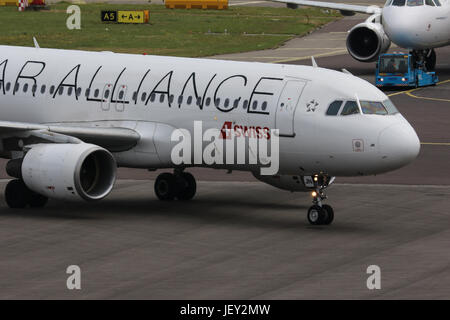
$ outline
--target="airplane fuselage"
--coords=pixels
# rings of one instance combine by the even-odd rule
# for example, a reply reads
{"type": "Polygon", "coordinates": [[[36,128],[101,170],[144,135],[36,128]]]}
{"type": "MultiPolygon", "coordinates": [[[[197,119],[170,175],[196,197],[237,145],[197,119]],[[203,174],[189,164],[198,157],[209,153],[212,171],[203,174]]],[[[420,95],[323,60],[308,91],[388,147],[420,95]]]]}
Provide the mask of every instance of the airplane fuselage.
{"type": "Polygon", "coordinates": [[[440,7],[423,5],[414,7],[408,6],[387,6],[382,9],[382,22],[385,32],[392,41],[400,47],[412,50],[429,49],[450,45],[450,4],[447,3],[440,7]]]}
{"type": "MultiPolygon", "coordinates": [[[[302,175],[320,173],[341,176],[376,174],[398,168],[408,163],[417,156],[420,146],[416,133],[400,113],[381,115],[360,113],[344,116],[329,116],[325,114],[333,101],[363,101],[386,102],[389,98],[370,83],[348,74],[314,67],[224,61],[137,55],[0,46],[0,110],[2,120],[32,123],[100,127],[122,127],[134,129],[141,135],[141,140],[133,149],[113,154],[120,166],[144,168],[170,167],[170,132],[178,127],[194,132],[194,121],[201,121],[204,129],[231,129],[243,136],[251,136],[263,140],[271,139],[271,129],[280,129],[280,173],[302,175]],[[162,146],[154,141],[165,141],[162,146]]],[[[251,165],[238,167],[244,170],[254,170],[251,165]]],[[[223,168],[235,168],[223,164],[223,168]]]]}

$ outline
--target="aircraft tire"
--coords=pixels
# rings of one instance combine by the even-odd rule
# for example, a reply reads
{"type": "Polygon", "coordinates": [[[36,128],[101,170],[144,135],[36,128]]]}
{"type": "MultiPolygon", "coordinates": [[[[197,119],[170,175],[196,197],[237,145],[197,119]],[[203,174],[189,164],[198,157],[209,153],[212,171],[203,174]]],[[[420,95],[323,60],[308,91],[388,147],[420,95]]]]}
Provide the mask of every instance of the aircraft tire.
{"type": "Polygon", "coordinates": [[[16,179],[8,182],[6,186],[4,196],[5,196],[5,200],[9,208],[16,209],[24,208],[27,206],[30,193],[30,191],[22,180],[16,179]]]}
{"type": "Polygon", "coordinates": [[[42,208],[47,204],[48,200],[48,198],[32,191],[30,191],[29,199],[28,200],[28,204],[29,204],[31,208],[42,208]]]}
{"type": "Polygon", "coordinates": [[[429,56],[430,57],[427,57],[425,62],[426,68],[429,71],[434,71],[436,66],[437,60],[437,58],[435,50],[432,50],[429,56]]]}
{"type": "Polygon", "coordinates": [[[196,193],[196,181],[193,175],[189,173],[185,172],[182,173],[177,176],[178,180],[178,182],[177,180],[179,186],[177,196],[176,196],[178,200],[185,201],[191,200],[195,195],[196,193]]]}
{"type": "Polygon", "coordinates": [[[332,207],[328,205],[324,205],[323,204],[322,209],[326,211],[326,216],[322,224],[325,225],[329,225],[333,222],[334,218],[334,211],[332,207]]]}
{"type": "Polygon", "coordinates": [[[324,209],[317,205],[314,205],[309,208],[307,216],[308,220],[311,225],[320,225],[324,224],[325,218],[326,220],[327,213],[324,209]]]}
{"type": "Polygon", "coordinates": [[[177,193],[177,181],[176,176],[170,173],[162,173],[156,179],[154,187],[155,193],[159,200],[166,201],[170,201],[174,199],[177,193]]]}

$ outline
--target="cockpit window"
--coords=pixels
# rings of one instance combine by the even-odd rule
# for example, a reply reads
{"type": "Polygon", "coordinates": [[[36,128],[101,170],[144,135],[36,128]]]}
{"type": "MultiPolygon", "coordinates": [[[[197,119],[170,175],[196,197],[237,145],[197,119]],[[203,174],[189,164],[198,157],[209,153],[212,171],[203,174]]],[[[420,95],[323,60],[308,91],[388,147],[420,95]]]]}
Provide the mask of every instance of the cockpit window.
{"type": "Polygon", "coordinates": [[[335,101],[331,103],[326,113],[326,115],[332,116],[336,116],[338,114],[342,104],[343,104],[343,101],[335,101]]]}
{"type": "Polygon", "coordinates": [[[341,116],[345,116],[359,113],[359,110],[358,105],[356,101],[347,101],[341,113],[341,116]]]}
{"type": "Polygon", "coordinates": [[[387,2],[385,4],[386,7],[391,5],[393,1],[394,0],[387,0],[387,2]]]}
{"type": "Polygon", "coordinates": [[[406,0],[394,0],[392,4],[394,6],[405,6],[406,2],[406,0]]]}
{"type": "Polygon", "coordinates": [[[434,1],[436,5],[437,6],[441,6],[441,4],[439,0],[434,0],[434,1]]]}
{"type": "Polygon", "coordinates": [[[389,99],[385,101],[383,101],[383,104],[386,109],[389,115],[390,114],[394,114],[399,113],[398,109],[396,107],[393,102],[389,99]]]}
{"type": "Polygon", "coordinates": [[[408,0],[407,5],[412,7],[417,6],[423,6],[424,4],[424,0],[408,0]]]}
{"type": "Polygon", "coordinates": [[[385,108],[381,102],[364,101],[360,101],[361,107],[363,114],[367,114],[384,115],[388,114],[387,110],[385,108]]]}
{"type": "Polygon", "coordinates": [[[429,6],[435,6],[434,2],[432,1],[434,0],[425,0],[425,4],[429,6]]]}

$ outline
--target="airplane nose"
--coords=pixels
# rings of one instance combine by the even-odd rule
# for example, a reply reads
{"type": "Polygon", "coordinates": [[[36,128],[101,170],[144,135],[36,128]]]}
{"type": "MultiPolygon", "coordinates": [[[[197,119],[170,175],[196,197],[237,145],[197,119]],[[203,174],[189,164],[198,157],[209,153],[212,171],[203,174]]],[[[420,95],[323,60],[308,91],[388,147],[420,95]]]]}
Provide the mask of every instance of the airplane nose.
{"type": "Polygon", "coordinates": [[[383,162],[384,160],[389,168],[390,169],[394,169],[402,167],[410,163],[415,159],[416,159],[420,151],[420,141],[414,129],[407,123],[392,125],[382,131],[379,136],[379,148],[383,162]]]}

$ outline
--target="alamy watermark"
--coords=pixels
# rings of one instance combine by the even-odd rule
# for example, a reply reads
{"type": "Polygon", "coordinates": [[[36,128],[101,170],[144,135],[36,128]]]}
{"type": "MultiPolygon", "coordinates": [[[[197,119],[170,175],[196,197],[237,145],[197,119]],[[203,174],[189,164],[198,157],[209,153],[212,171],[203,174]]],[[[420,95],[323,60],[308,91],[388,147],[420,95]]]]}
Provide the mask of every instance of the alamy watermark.
{"type": "Polygon", "coordinates": [[[207,165],[211,166],[218,165],[234,165],[255,166],[260,168],[260,175],[274,175],[278,173],[279,167],[279,130],[266,127],[239,125],[230,121],[224,122],[222,129],[212,128],[203,131],[203,121],[194,121],[193,138],[190,131],[186,129],[178,129],[174,130],[171,136],[171,142],[178,142],[173,148],[171,154],[171,159],[174,165],[207,165]]]}
{"type": "Polygon", "coordinates": [[[69,30],[80,30],[81,28],[81,10],[79,6],[75,5],[71,5],[66,9],[66,13],[70,15],[67,19],[66,21],[66,25],[69,30]]]}
{"type": "Polygon", "coordinates": [[[371,265],[367,267],[366,273],[370,275],[366,281],[366,285],[369,290],[380,290],[381,288],[381,269],[379,266],[375,265],[371,265]]]}
{"type": "Polygon", "coordinates": [[[69,276],[66,281],[66,285],[68,290],[81,290],[81,269],[79,266],[75,265],[71,265],[67,267],[66,272],[69,276]]]}

